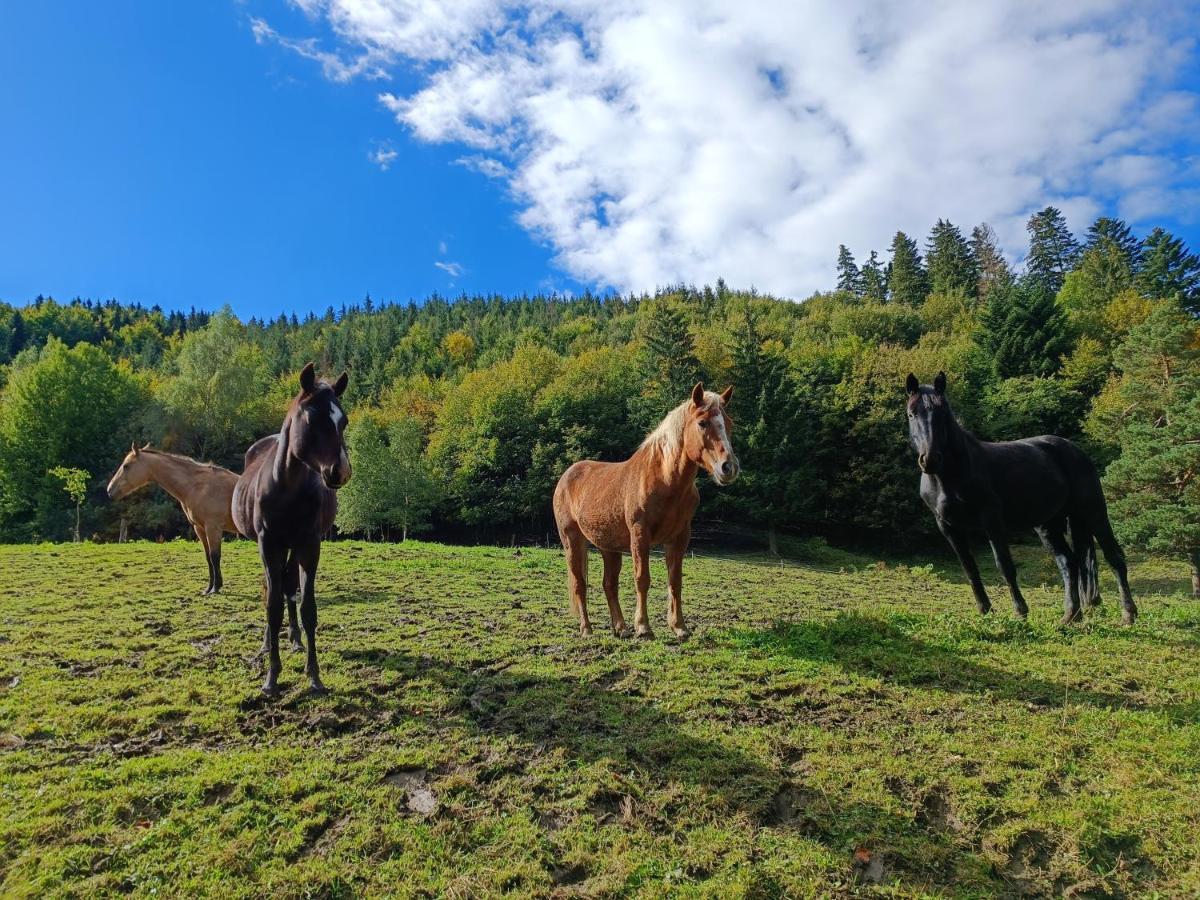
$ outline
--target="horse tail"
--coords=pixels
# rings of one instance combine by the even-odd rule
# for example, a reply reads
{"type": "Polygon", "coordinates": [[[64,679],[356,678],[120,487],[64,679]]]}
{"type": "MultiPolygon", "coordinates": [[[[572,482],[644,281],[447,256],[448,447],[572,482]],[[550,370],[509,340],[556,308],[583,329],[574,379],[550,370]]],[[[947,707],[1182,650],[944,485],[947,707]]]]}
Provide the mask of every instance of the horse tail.
{"type": "Polygon", "coordinates": [[[1081,603],[1086,607],[1098,605],[1100,601],[1098,564],[1095,542],[1089,530],[1080,542],[1082,546],[1076,548],[1079,560],[1079,590],[1081,603]]]}

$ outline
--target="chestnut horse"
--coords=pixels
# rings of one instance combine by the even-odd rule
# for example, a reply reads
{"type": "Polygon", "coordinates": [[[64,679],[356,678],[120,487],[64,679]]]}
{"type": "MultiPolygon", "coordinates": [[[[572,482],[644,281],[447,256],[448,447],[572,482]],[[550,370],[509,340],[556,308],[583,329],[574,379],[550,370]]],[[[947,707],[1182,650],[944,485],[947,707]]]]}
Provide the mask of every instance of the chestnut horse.
{"type": "Polygon", "coordinates": [[[719,395],[696,384],[689,399],[669,413],[628,461],[616,463],[588,461],[575,462],[560,478],[553,499],[555,517],[568,564],[568,580],[570,607],[578,617],[582,636],[592,633],[586,605],[588,545],[592,544],[601,551],[604,567],[603,584],[610,612],[612,630],[619,638],[630,635],[618,601],[618,584],[624,550],[629,550],[633,559],[637,596],[634,623],[637,636],[652,637],[647,611],[650,547],[664,544],[668,571],[668,625],[678,637],[688,636],[681,604],[682,562],[690,539],[691,523],[700,498],[695,481],[702,466],[719,486],[735,481],[740,468],[729,439],[732,423],[724,409],[732,394],[731,386],[719,395]]]}
{"type": "Polygon", "coordinates": [[[204,549],[209,569],[209,583],[202,595],[214,594],[220,591],[223,581],[220,565],[223,533],[238,533],[231,514],[231,499],[238,476],[227,469],[208,463],[201,463],[187,457],[154,450],[147,444],[141,448],[133,446],[108,484],[107,491],[111,499],[120,500],[149,483],[156,483],[179,503],[204,549]]]}
{"type": "MultiPolygon", "coordinates": [[[[260,440],[247,451],[244,470],[235,487],[232,502],[233,518],[241,535],[257,540],[264,571],[267,622],[262,650],[269,656],[268,671],[261,690],[269,696],[276,696],[281,666],[278,641],[286,594],[292,592],[285,585],[287,574],[295,568],[298,572],[301,616],[307,640],[306,673],[315,694],[326,690],[320,678],[315,645],[316,624],[315,581],[322,539],[333,523],[337,507],[335,491],[350,481],[351,469],[344,438],[347,419],[339,400],[348,384],[346,372],[333,384],[317,380],[311,362],[300,373],[300,393],[293,399],[279,433],[260,440]]],[[[293,627],[293,641],[299,640],[293,627]]]]}

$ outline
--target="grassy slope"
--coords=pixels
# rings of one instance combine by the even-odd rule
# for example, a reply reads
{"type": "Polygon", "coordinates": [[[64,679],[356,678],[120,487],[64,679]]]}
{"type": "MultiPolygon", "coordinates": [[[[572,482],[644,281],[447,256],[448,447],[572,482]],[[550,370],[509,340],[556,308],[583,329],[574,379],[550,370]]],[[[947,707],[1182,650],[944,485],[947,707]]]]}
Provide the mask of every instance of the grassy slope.
{"type": "MultiPolygon", "coordinates": [[[[1033,622],[1019,625],[995,587],[996,614],[982,621],[956,572],[882,564],[818,548],[785,568],[756,560],[691,559],[685,568],[685,608],[698,635],[684,645],[665,637],[662,565],[653,570],[655,641],[580,640],[566,614],[562,559],[555,552],[342,543],[327,545],[319,585],[321,659],[330,697],[308,697],[299,655],[285,653],[284,698],[265,704],[247,661],[261,640],[257,556],[248,543],[226,545],[226,594],[200,599],[204,564],[194,542],[163,545],[2,547],[0,598],[0,894],[89,896],[99,892],[314,895],[397,894],[781,895],[842,894],[993,896],[997,893],[1200,893],[1200,604],[1185,598],[1182,566],[1135,563],[1134,584],[1144,615],[1133,630],[1118,627],[1112,579],[1105,577],[1106,604],[1087,624],[1063,632],[1051,561],[1029,551],[1022,562],[1033,622]]],[[[602,627],[608,616],[593,590],[593,622],[602,627]]]]}

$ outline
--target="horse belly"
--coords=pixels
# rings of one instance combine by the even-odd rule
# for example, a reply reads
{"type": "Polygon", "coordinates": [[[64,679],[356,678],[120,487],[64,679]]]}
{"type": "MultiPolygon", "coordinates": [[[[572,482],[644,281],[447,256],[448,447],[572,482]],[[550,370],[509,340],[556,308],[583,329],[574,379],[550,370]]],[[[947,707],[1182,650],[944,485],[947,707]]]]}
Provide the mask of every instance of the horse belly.
{"type": "Polygon", "coordinates": [[[604,551],[617,552],[629,551],[630,545],[630,534],[622,512],[589,512],[576,517],[576,522],[586,538],[591,544],[604,551]]]}

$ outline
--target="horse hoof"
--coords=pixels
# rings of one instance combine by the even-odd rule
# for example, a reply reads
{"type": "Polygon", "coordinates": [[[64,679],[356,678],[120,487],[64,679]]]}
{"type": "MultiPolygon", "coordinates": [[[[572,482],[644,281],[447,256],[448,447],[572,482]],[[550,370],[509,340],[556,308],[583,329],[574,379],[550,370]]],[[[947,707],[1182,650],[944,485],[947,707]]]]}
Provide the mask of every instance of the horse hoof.
{"type": "Polygon", "coordinates": [[[317,696],[322,696],[329,693],[329,689],[318,679],[312,679],[310,682],[310,694],[317,696]]]}
{"type": "Polygon", "coordinates": [[[613,630],[614,636],[620,639],[627,639],[633,635],[633,629],[622,623],[619,627],[614,625],[613,630]]]}
{"type": "Polygon", "coordinates": [[[1136,613],[1126,612],[1122,616],[1122,625],[1127,626],[1132,626],[1135,622],[1137,615],[1136,613]]]}
{"type": "Polygon", "coordinates": [[[299,641],[293,641],[291,644],[291,650],[294,652],[304,652],[305,648],[303,644],[299,641]]]}
{"type": "Polygon", "coordinates": [[[580,626],[580,637],[588,637],[592,636],[593,632],[591,626],[587,625],[588,626],[580,626]]]}
{"type": "Polygon", "coordinates": [[[264,696],[271,699],[277,698],[280,694],[280,690],[276,682],[268,680],[262,686],[261,691],[264,696]]]}
{"type": "Polygon", "coordinates": [[[1081,617],[1078,612],[1074,613],[1069,613],[1065,614],[1060,621],[1060,626],[1064,627],[1069,626],[1081,619],[1081,617]]]}
{"type": "Polygon", "coordinates": [[[676,637],[682,640],[689,638],[692,634],[691,630],[685,627],[673,627],[672,630],[676,637]]]}
{"type": "Polygon", "coordinates": [[[653,630],[647,625],[642,626],[636,626],[635,633],[636,637],[643,639],[652,639],[654,636],[653,630]]]}

